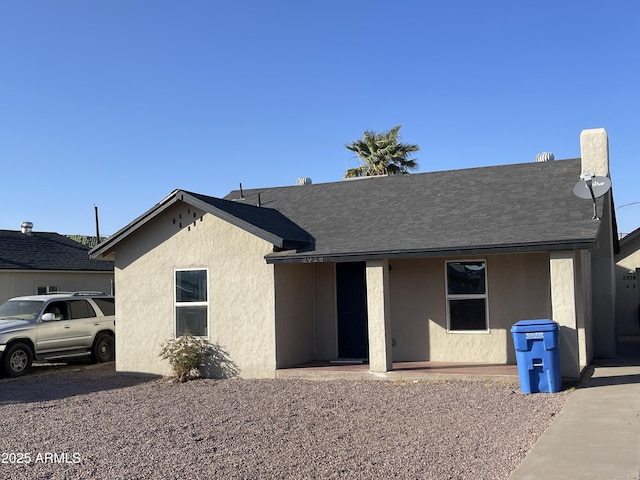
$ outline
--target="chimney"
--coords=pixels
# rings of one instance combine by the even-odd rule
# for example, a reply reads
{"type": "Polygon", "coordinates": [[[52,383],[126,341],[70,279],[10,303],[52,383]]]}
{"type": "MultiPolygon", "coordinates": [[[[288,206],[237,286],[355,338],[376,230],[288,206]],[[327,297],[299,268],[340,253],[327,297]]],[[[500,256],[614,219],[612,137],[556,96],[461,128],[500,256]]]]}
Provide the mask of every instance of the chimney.
{"type": "Polygon", "coordinates": [[[24,234],[30,236],[32,235],[33,223],[31,222],[25,221],[21,223],[21,230],[22,234],[24,234]]]}
{"type": "Polygon", "coordinates": [[[601,176],[610,177],[609,162],[609,156],[608,137],[604,128],[591,129],[583,130],[580,135],[582,174],[590,173],[596,176],[601,176]]]}

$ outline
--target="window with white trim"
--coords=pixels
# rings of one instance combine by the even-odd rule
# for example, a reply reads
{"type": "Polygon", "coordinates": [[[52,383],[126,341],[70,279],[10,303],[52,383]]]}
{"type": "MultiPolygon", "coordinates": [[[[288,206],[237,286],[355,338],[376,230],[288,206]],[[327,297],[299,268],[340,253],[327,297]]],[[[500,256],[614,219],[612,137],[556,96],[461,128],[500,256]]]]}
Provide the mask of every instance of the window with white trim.
{"type": "Polygon", "coordinates": [[[206,269],[185,269],[175,271],[175,328],[176,336],[180,336],[187,331],[195,336],[208,337],[208,284],[207,279],[208,273],[206,269]]]}
{"type": "Polygon", "coordinates": [[[40,295],[58,292],[60,288],[56,285],[47,285],[45,286],[38,286],[37,289],[37,294],[40,295]]]}
{"type": "Polygon", "coordinates": [[[463,331],[488,331],[488,317],[487,310],[488,300],[486,284],[486,261],[481,260],[477,261],[446,261],[447,302],[448,331],[452,332],[463,331]]]}

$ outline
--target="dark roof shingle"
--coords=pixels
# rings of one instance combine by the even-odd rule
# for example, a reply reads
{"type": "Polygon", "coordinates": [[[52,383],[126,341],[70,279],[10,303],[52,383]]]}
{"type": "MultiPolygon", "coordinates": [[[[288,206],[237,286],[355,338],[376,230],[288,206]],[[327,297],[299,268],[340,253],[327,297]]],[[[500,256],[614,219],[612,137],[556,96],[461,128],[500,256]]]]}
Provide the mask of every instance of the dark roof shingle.
{"type": "Polygon", "coordinates": [[[0,270],[57,270],[80,271],[113,271],[114,265],[112,261],[92,260],[88,257],[89,248],[60,234],[43,232],[34,232],[29,236],[18,231],[0,230],[0,270]]]}
{"type": "MultiPolygon", "coordinates": [[[[597,238],[600,222],[592,219],[592,206],[590,202],[576,197],[572,188],[579,179],[581,168],[579,159],[554,161],[495,166],[407,175],[378,177],[311,185],[244,190],[245,203],[255,204],[259,193],[262,206],[277,210],[315,238],[315,244],[299,251],[280,252],[269,256],[271,261],[295,260],[309,255],[325,258],[467,253],[475,251],[563,248],[588,248],[597,238]]],[[[224,198],[238,200],[239,192],[234,190],[224,198]]],[[[598,209],[602,212],[602,200],[598,209]]]]}
{"type": "MultiPolygon", "coordinates": [[[[575,197],[572,191],[582,172],[580,158],[394,176],[374,177],[320,184],[254,189],[231,192],[223,199],[185,191],[177,190],[90,252],[92,258],[110,256],[120,241],[176,202],[185,202],[223,219],[279,247],[265,258],[269,262],[321,261],[444,255],[448,256],[506,252],[591,248],[597,239],[601,222],[592,218],[592,202],[575,197]]],[[[603,201],[598,198],[598,211],[602,213],[603,201]]]]}

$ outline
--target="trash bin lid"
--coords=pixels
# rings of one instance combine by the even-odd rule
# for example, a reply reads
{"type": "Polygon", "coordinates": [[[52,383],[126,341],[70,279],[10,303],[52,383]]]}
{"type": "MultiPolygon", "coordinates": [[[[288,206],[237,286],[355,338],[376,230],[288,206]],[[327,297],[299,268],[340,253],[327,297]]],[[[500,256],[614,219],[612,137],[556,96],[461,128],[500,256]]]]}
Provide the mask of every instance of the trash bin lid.
{"type": "Polygon", "coordinates": [[[522,320],[518,322],[511,327],[511,333],[547,332],[548,331],[558,331],[558,324],[552,320],[546,319],[536,319],[534,320],[522,320]]]}

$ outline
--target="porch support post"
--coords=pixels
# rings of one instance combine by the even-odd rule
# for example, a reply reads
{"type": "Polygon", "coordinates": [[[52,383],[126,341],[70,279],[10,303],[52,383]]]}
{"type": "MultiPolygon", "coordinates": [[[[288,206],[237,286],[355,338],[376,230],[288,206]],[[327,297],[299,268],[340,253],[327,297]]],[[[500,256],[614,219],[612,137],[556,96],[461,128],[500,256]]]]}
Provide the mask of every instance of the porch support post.
{"type": "Polygon", "coordinates": [[[388,260],[366,261],[367,310],[368,316],[369,360],[371,373],[382,373],[392,370],[392,344],[390,314],[389,285],[389,267],[388,260]]]}
{"type": "Polygon", "coordinates": [[[552,251],[550,255],[550,272],[552,319],[559,324],[559,349],[561,376],[565,378],[578,379],[580,372],[580,352],[578,330],[578,320],[576,276],[577,272],[575,255],[574,251],[552,251]]]}

